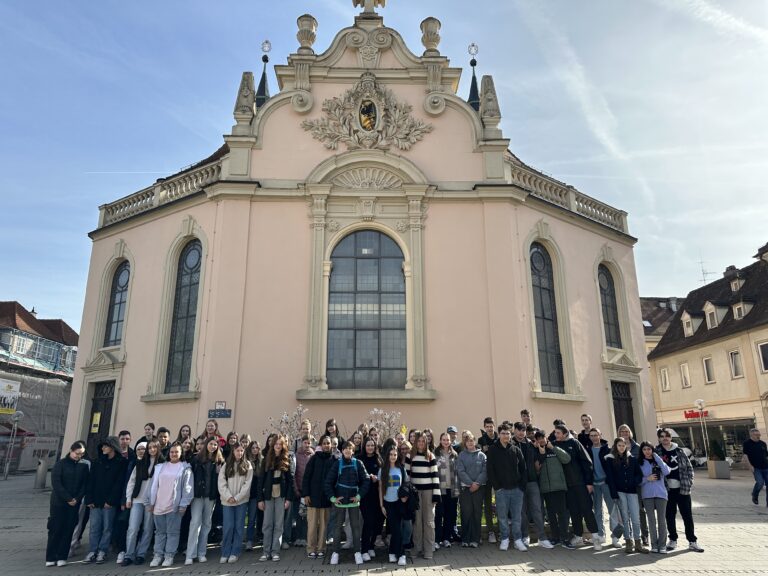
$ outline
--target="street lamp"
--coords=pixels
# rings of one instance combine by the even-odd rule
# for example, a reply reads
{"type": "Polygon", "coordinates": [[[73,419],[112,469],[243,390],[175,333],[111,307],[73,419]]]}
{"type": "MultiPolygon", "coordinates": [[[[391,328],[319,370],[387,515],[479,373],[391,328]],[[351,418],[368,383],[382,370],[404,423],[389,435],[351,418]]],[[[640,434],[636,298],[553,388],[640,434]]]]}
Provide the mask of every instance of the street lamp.
{"type": "Polygon", "coordinates": [[[696,409],[698,410],[700,423],[702,432],[702,438],[704,445],[704,455],[706,460],[708,460],[708,447],[709,443],[708,439],[708,435],[705,422],[705,416],[704,411],[706,404],[703,399],[697,399],[694,404],[696,409]]]}

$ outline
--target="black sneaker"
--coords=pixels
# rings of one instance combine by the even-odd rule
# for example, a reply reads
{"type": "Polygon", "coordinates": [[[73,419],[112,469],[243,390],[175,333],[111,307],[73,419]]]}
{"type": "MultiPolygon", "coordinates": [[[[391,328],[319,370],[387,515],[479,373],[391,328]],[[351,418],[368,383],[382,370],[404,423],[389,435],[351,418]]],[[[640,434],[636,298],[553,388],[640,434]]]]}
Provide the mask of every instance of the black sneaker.
{"type": "Polygon", "coordinates": [[[135,565],[142,565],[145,561],[144,557],[138,556],[135,561],[135,565]]]}
{"type": "Polygon", "coordinates": [[[758,497],[754,495],[752,497],[752,503],[756,505],[758,505],[759,504],[758,497]]]}
{"type": "Polygon", "coordinates": [[[571,542],[567,540],[563,542],[562,541],[561,546],[564,548],[573,550],[575,547],[574,545],[570,543],[571,542]]]}
{"type": "Polygon", "coordinates": [[[125,557],[121,565],[124,567],[133,564],[133,560],[129,557],[125,557]]]}

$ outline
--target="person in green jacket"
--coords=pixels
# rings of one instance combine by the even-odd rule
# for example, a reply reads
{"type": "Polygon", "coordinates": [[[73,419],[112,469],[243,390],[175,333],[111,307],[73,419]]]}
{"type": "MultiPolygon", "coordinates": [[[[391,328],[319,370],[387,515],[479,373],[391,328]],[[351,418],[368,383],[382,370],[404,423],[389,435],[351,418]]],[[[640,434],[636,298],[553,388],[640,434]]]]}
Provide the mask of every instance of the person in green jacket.
{"type": "Polygon", "coordinates": [[[575,547],[568,540],[568,516],[566,510],[566,502],[567,484],[563,466],[569,463],[571,459],[569,454],[562,449],[553,445],[547,438],[543,431],[535,431],[534,438],[536,450],[534,457],[534,464],[538,477],[540,491],[545,502],[552,534],[550,540],[552,544],[560,543],[563,547],[571,549],[575,547]]]}

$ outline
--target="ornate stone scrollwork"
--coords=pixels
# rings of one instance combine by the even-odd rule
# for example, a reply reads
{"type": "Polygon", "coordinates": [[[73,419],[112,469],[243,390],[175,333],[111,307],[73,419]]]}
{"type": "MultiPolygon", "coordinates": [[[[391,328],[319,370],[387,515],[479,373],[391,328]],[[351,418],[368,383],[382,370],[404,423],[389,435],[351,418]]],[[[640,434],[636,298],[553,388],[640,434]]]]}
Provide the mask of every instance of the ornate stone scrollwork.
{"type": "Polygon", "coordinates": [[[408,221],[404,220],[398,220],[396,223],[396,228],[398,232],[403,233],[407,232],[410,228],[410,225],[408,221]]]}
{"type": "Polygon", "coordinates": [[[333,180],[334,185],[341,188],[346,188],[354,190],[380,190],[397,189],[402,187],[403,183],[402,179],[398,176],[390,171],[374,167],[363,167],[359,168],[354,168],[337,175],[333,180]]]}
{"type": "Polygon", "coordinates": [[[305,90],[298,90],[291,98],[291,103],[294,110],[299,113],[306,113],[312,109],[314,100],[312,94],[305,90]]]}
{"type": "Polygon", "coordinates": [[[425,111],[429,114],[434,116],[442,114],[446,106],[446,101],[444,95],[437,93],[430,93],[425,98],[423,106],[425,111]]]}
{"type": "Polygon", "coordinates": [[[357,207],[357,211],[362,220],[368,222],[369,222],[375,219],[377,206],[376,205],[376,197],[362,197],[358,200],[357,207]]]}
{"type": "Polygon", "coordinates": [[[340,229],[340,225],[337,221],[332,219],[333,220],[329,220],[326,224],[326,229],[330,232],[334,233],[340,229]]]}
{"type": "Polygon", "coordinates": [[[484,122],[488,120],[500,120],[501,116],[498,100],[495,89],[493,78],[488,75],[484,75],[481,81],[481,92],[480,113],[484,122]]]}
{"type": "Polygon", "coordinates": [[[392,38],[391,31],[386,28],[380,28],[366,32],[365,30],[357,29],[351,31],[347,34],[346,39],[347,46],[358,50],[358,62],[361,67],[371,69],[378,68],[381,50],[388,49],[392,43],[392,38]]]}
{"type": "MultiPolygon", "coordinates": [[[[348,150],[363,149],[389,150],[394,145],[400,150],[408,150],[426,134],[432,131],[433,126],[411,116],[412,106],[404,102],[399,102],[391,91],[380,85],[372,73],[366,72],[352,89],[348,90],[340,97],[326,99],[323,103],[324,118],[303,121],[301,126],[329,149],[337,150],[340,143],[344,143],[348,150]]],[[[349,33],[348,39],[354,35],[349,33]]]]}

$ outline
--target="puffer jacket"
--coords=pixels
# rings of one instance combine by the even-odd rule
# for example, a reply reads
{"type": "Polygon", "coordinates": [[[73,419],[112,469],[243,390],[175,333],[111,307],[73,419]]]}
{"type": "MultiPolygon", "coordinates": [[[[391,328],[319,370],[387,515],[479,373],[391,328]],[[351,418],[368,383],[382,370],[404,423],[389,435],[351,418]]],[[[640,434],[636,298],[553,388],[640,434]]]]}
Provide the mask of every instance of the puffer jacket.
{"type": "Polygon", "coordinates": [[[545,448],[545,453],[543,454],[536,448],[535,461],[537,463],[540,493],[548,493],[562,491],[567,491],[567,484],[564,467],[570,463],[571,459],[570,455],[564,450],[554,445],[554,449],[545,448]]]}
{"type": "Polygon", "coordinates": [[[323,452],[322,450],[314,455],[309,461],[305,470],[302,482],[302,497],[310,497],[310,502],[309,506],[316,508],[328,508],[331,504],[330,499],[326,495],[324,489],[324,483],[331,467],[336,466],[336,460],[330,452],[323,452]]]}
{"type": "Polygon", "coordinates": [[[253,468],[250,462],[246,460],[247,466],[247,471],[245,475],[239,474],[236,468],[234,474],[228,478],[226,476],[226,465],[221,467],[218,477],[218,489],[220,496],[221,502],[223,506],[236,506],[248,502],[250,495],[250,490],[253,479],[253,468]],[[232,504],[227,501],[231,496],[237,501],[232,504]]]}
{"type": "Polygon", "coordinates": [[[618,493],[637,494],[638,488],[642,481],[642,472],[638,460],[627,451],[627,457],[623,459],[617,458],[612,454],[608,454],[605,459],[606,482],[608,485],[613,499],[618,499],[618,493]]]}
{"type": "Polygon", "coordinates": [[[191,463],[194,479],[194,498],[207,498],[211,500],[215,500],[219,497],[217,465],[213,462],[209,461],[203,463],[198,458],[194,458],[191,463]]]}
{"type": "Polygon", "coordinates": [[[51,507],[58,506],[63,506],[73,499],[77,500],[78,504],[85,494],[89,476],[89,468],[87,464],[81,461],[75,461],[67,454],[64,458],[60,459],[53,468],[51,475],[53,490],[51,494],[51,507]]]}

